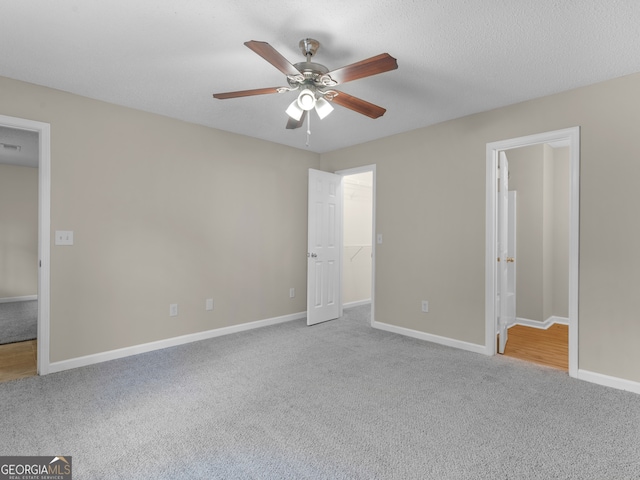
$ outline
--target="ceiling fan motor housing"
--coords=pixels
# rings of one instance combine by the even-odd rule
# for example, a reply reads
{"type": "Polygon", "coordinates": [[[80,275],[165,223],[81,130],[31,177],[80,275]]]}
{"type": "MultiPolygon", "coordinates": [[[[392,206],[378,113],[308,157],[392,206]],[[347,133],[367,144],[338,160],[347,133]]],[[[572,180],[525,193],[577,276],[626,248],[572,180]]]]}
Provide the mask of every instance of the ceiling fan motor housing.
{"type": "Polygon", "coordinates": [[[309,38],[305,38],[299,42],[299,46],[301,50],[303,55],[308,58],[312,56],[316,53],[320,46],[320,44],[317,40],[309,38]]]}
{"type": "Polygon", "coordinates": [[[299,45],[302,52],[306,57],[306,61],[297,63],[293,65],[295,69],[299,71],[301,75],[288,76],[288,82],[292,88],[306,88],[324,95],[324,92],[316,90],[319,88],[336,85],[337,82],[333,81],[328,74],[329,70],[326,66],[309,60],[317,51],[320,45],[317,40],[307,38],[300,41],[299,45]]]}

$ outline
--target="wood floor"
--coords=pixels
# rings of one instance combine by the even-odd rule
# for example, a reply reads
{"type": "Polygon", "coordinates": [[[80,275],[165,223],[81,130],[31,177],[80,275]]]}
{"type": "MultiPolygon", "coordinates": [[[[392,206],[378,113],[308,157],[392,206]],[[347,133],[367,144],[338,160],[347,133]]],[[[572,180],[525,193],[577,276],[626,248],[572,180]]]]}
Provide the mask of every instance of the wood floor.
{"type": "Polygon", "coordinates": [[[553,324],[547,330],[519,325],[516,325],[508,329],[508,340],[504,355],[560,369],[568,372],[568,325],[553,324]]]}
{"type": "Polygon", "coordinates": [[[37,374],[37,340],[32,340],[28,341],[0,345],[0,382],[2,382],[32,376],[37,374]]]}

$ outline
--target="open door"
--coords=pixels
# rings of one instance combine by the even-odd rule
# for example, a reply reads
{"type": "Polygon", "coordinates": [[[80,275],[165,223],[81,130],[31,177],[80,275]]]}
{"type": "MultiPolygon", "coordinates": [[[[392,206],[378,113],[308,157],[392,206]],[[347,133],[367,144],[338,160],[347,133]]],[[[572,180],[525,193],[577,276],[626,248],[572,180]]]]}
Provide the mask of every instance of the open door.
{"type": "Polygon", "coordinates": [[[307,306],[307,325],[312,325],[339,317],[341,304],[341,280],[342,222],[342,176],[331,173],[309,169],[308,212],[308,239],[307,306]]]}
{"type": "Polygon", "coordinates": [[[498,285],[497,304],[497,332],[499,336],[498,353],[503,354],[508,340],[508,327],[515,322],[516,313],[515,306],[516,295],[515,284],[515,192],[508,192],[508,160],[505,152],[501,151],[499,155],[498,230],[498,270],[497,281],[498,285]]]}

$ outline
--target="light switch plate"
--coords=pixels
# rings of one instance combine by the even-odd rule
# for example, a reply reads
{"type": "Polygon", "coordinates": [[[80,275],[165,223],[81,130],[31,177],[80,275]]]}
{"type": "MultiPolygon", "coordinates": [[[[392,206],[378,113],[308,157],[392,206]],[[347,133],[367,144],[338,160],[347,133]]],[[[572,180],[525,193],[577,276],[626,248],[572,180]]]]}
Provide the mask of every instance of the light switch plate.
{"type": "Polygon", "coordinates": [[[55,230],[55,245],[59,245],[66,246],[74,244],[74,237],[73,239],[74,231],[67,231],[55,230]]]}

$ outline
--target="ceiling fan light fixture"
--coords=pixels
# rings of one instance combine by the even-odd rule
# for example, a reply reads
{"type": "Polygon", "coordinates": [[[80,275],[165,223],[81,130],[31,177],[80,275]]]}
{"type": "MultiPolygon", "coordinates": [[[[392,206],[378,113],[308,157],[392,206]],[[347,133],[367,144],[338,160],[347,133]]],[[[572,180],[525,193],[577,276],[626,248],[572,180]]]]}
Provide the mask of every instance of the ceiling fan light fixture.
{"type": "Polygon", "coordinates": [[[289,106],[286,110],[287,115],[293,119],[297,121],[299,121],[301,118],[304,111],[298,104],[298,99],[296,98],[289,106]]]}
{"type": "Polygon", "coordinates": [[[320,119],[323,119],[331,113],[334,109],[330,102],[325,99],[321,97],[316,100],[315,109],[320,119]]]}
{"type": "Polygon", "coordinates": [[[213,94],[215,99],[227,99],[259,95],[299,91],[298,97],[285,109],[290,118],[286,125],[286,129],[299,129],[306,121],[308,137],[310,133],[311,114],[305,113],[315,109],[320,119],[323,119],[333,111],[333,102],[358,113],[374,119],[383,115],[386,109],[345,93],[329,89],[333,86],[397,69],[397,59],[385,53],[336,69],[330,70],[324,65],[311,61],[320,45],[318,41],[306,37],[299,44],[302,54],[306,57],[306,61],[292,64],[281,54],[266,42],[251,40],[243,44],[272,65],[285,75],[288,86],[262,88],[213,94]]]}
{"type": "Polygon", "coordinates": [[[316,104],[316,98],[314,93],[310,89],[305,88],[299,95],[297,99],[298,106],[303,110],[308,111],[314,108],[316,104]]]}

